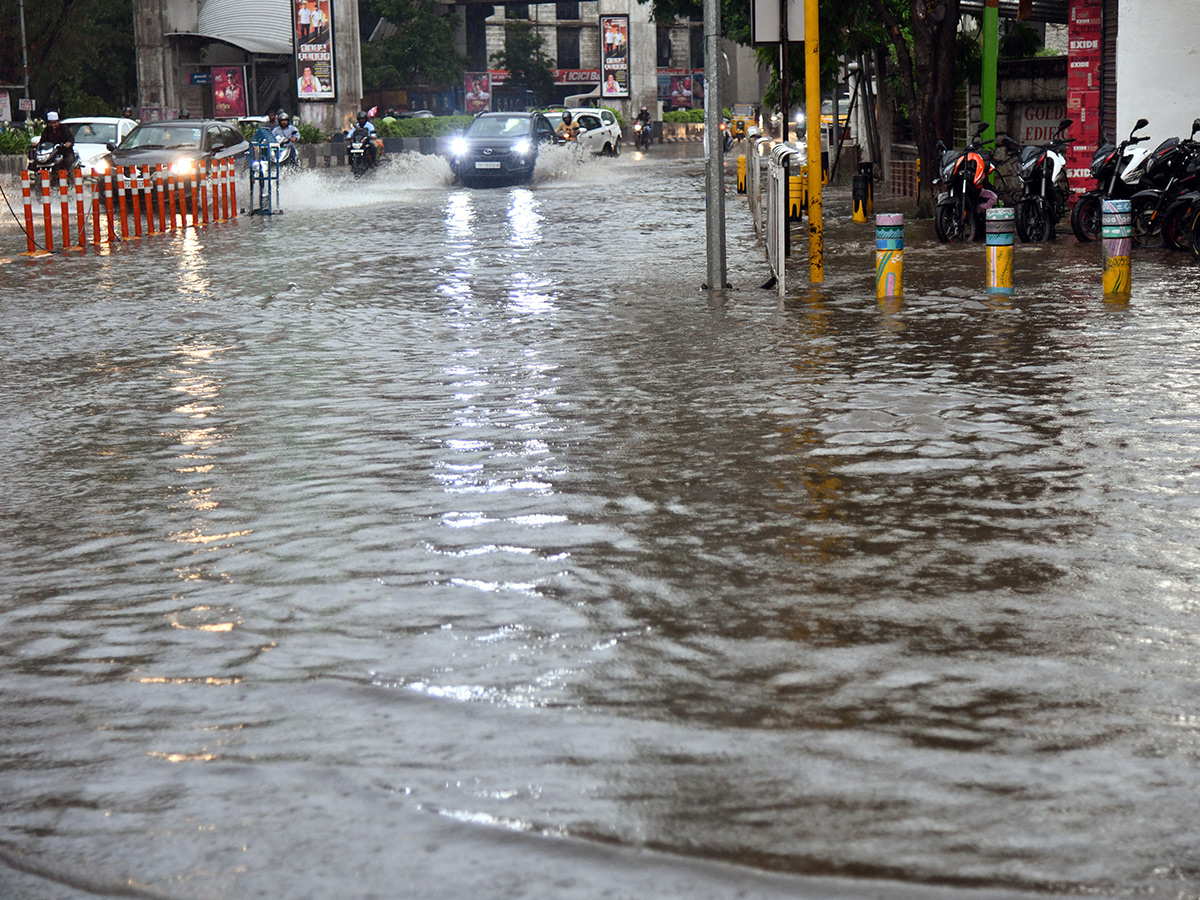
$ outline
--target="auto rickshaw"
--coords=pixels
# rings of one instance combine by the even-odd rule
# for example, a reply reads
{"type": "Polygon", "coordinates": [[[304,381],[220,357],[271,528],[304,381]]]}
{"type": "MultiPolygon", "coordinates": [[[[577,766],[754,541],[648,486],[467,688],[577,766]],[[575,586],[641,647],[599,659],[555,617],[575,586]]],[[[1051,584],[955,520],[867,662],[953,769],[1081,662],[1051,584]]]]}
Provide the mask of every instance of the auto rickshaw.
{"type": "Polygon", "coordinates": [[[740,140],[746,137],[747,130],[757,124],[757,118],[755,106],[751,104],[734,104],[731,109],[730,122],[731,133],[734,138],[740,140]]]}

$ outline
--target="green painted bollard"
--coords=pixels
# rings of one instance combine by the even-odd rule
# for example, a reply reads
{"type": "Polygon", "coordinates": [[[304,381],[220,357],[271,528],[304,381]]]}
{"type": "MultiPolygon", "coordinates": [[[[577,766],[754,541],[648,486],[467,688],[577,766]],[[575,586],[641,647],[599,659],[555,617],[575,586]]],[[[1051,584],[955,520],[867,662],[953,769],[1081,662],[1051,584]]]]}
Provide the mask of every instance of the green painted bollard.
{"type": "Polygon", "coordinates": [[[1102,236],[1104,265],[1103,288],[1105,297],[1127,297],[1131,291],[1131,274],[1130,257],[1132,233],[1131,200],[1104,200],[1102,204],[1102,236]]]}
{"type": "Polygon", "coordinates": [[[986,237],[988,284],[988,294],[1013,295],[1013,262],[1015,227],[1015,211],[1010,208],[992,208],[986,211],[986,237]]]}
{"type": "Polygon", "coordinates": [[[903,214],[876,214],[876,263],[877,299],[884,299],[903,296],[902,276],[903,272],[904,226],[903,214]]]}

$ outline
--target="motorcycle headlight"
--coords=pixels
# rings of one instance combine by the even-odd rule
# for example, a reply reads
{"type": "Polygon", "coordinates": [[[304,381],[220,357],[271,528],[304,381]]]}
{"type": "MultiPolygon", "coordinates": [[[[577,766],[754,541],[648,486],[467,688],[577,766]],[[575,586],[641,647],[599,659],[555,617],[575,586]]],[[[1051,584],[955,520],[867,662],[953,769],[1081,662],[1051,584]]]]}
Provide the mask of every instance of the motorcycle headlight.
{"type": "Polygon", "coordinates": [[[522,140],[513,145],[513,149],[515,153],[522,156],[528,154],[532,148],[532,143],[528,140],[522,140]]]}
{"type": "Polygon", "coordinates": [[[189,174],[195,171],[196,167],[195,160],[191,158],[181,158],[170,164],[170,171],[172,174],[179,175],[189,174]]]}
{"type": "Polygon", "coordinates": [[[468,152],[469,146],[466,140],[461,137],[457,137],[452,140],[450,147],[451,153],[455,156],[460,156],[464,155],[468,152]]]}

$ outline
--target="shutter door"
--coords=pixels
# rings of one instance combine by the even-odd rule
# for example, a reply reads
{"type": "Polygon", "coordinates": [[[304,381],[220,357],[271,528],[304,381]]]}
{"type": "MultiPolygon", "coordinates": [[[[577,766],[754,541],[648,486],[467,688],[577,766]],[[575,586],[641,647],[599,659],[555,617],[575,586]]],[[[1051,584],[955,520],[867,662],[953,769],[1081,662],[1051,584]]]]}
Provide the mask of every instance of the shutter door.
{"type": "Polygon", "coordinates": [[[1118,10],[1119,0],[1104,0],[1102,24],[1101,75],[1101,131],[1112,140],[1119,140],[1116,132],[1117,110],[1117,62],[1118,10]]]}

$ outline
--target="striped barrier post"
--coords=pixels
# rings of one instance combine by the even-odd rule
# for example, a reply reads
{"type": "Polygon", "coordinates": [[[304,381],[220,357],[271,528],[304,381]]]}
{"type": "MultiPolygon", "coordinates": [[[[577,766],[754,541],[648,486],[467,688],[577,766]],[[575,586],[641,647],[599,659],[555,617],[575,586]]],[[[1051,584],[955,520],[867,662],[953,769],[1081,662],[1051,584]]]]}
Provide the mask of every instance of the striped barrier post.
{"type": "Polygon", "coordinates": [[[236,218],[238,214],[236,190],[236,164],[231,163],[230,180],[230,192],[231,218],[236,218]]]}
{"type": "Polygon", "coordinates": [[[129,235],[128,226],[126,193],[125,189],[127,180],[127,175],[124,167],[117,167],[117,180],[116,187],[118,204],[120,216],[120,228],[121,232],[120,236],[123,241],[128,239],[129,235]]]}
{"type": "Polygon", "coordinates": [[[70,218],[70,190],[65,171],[59,173],[60,216],[61,220],[60,224],[62,237],[61,249],[65,251],[72,246],[70,218]]]}
{"type": "Polygon", "coordinates": [[[156,234],[155,219],[155,200],[153,168],[148,165],[142,172],[146,221],[146,234],[156,234]]]}
{"type": "Polygon", "coordinates": [[[41,175],[41,194],[45,241],[45,249],[48,253],[53,251],[53,236],[50,191],[50,179],[48,171],[42,170],[41,175]]]}
{"type": "Polygon", "coordinates": [[[83,190],[83,178],[81,169],[76,168],[74,180],[76,203],[76,218],[78,247],[84,251],[87,245],[86,234],[86,223],[83,190]]]}
{"type": "Polygon", "coordinates": [[[200,193],[201,211],[201,220],[204,225],[209,224],[208,186],[210,167],[207,163],[202,170],[198,168],[197,175],[197,185],[200,193]]]}
{"type": "Polygon", "coordinates": [[[1015,211],[1011,208],[996,208],[987,209],[985,219],[988,286],[988,294],[1013,295],[1013,262],[1015,231],[1015,211]]]}
{"type": "Polygon", "coordinates": [[[230,218],[229,211],[229,184],[233,170],[231,160],[227,159],[223,161],[221,187],[222,219],[227,220],[230,218]]]}
{"type": "Polygon", "coordinates": [[[91,184],[91,207],[93,228],[92,229],[93,245],[98,248],[101,243],[101,232],[100,228],[101,210],[100,198],[102,189],[97,181],[93,180],[91,184]]]}
{"type": "Polygon", "coordinates": [[[192,227],[197,227],[200,221],[199,214],[199,185],[198,170],[193,170],[191,179],[192,195],[192,227]]]}
{"type": "Polygon", "coordinates": [[[144,183],[141,169],[136,166],[130,167],[132,188],[131,199],[135,230],[135,236],[140,238],[143,234],[142,222],[143,192],[144,183]]]}
{"type": "Polygon", "coordinates": [[[876,265],[877,299],[897,298],[903,295],[903,281],[904,219],[902,214],[876,214],[876,265]]]}
{"type": "Polygon", "coordinates": [[[107,236],[110,247],[116,243],[116,237],[113,193],[116,181],[116,176],[114,170],[110,169],[105,178],[105,197],[107,236]]]}
{"type": "Polygon", "coordinates": [[[159,226],[160,232],[165,233],[167,230],[166,217],[166,199],[164,195],[164,181],[163,168],[162,164],[156,164],[155,169],[155,175],[156,193],[158,204],[159,226]]]}
{"type": "Polygon", "coordinates": [[[38,252],[34,239],[34,224],[32,204],[31,181],[31,173],[24,169],[21,173],[22,185],[22,194],[24,206],[25,229],[27,240],[27,248],[26,255],[33,255],[38,252]]]}
{"type": "Polygon", "coordinates": [[[178,190],[179,192],[178,180],[173,172],[168,171],[166,178],[167,182],[168,208],[171,223],[170,228],[175,231],[178,227],[176,213],[178,205],[178,190]]]}
{"type": "Polygon", "coordinates": [[[1130,259],[1132,232],[1131,200],[1104,200],[1102,205],[1103,287],[1105,297],[1128,297],[1131,291],[1131,272],[1130,259]]]}

